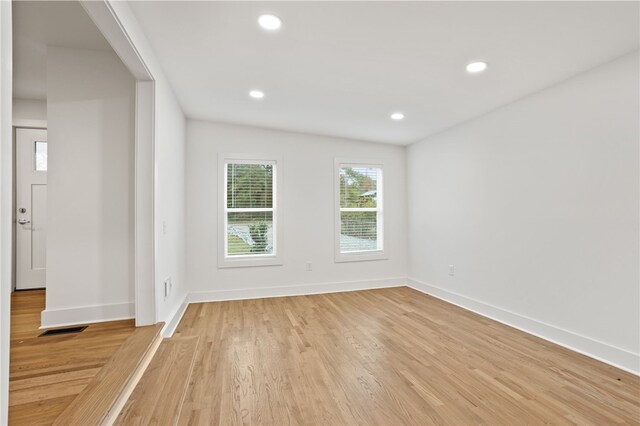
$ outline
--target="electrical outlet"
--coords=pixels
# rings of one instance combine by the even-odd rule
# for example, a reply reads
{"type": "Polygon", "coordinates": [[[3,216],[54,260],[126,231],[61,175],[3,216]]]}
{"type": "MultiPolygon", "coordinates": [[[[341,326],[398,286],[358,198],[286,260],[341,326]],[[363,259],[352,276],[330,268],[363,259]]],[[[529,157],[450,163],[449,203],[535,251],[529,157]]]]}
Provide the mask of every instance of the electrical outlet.
{"type": "Polygon", "coordinates": [[[306,263],[306,271],[312,271],[312,262],[308,261],[306,263]]]}
{"type": "Polygon", "coordinates": [[[455,274],[455,265],[451,264],[449,266],[449,276],[454,276],[455,274]]]}
{"type": "Polygon", "coordinates": [[[167,233],[167,225],[166,221],[162,221],[162,231],[163,235],[166,235],[167,233]]]}

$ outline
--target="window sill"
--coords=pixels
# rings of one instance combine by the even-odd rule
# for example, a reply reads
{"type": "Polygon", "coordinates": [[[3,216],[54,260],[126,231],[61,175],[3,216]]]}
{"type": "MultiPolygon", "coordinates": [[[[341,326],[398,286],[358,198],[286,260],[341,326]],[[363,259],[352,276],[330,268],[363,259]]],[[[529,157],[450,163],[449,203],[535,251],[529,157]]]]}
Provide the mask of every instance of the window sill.
{"type": "Polygon", "coordinates": [[[268,257],[266,258],[244,258],[236,259],[230,258],[220,259],[218,263],[218,268],[237,268],[252,267],[275,266],[282,266],[283,262],[279,257],[268,257]]]}
{"type": "Polygon", "coordinates": [[[368,261],[385,260],[389,259],[385,252],[381,251],[374,251],[372,252],[361,252],[353,253],[349,254],[341,253],[336,254],[335,259],[335,263],[352,262],[368,261]]]}

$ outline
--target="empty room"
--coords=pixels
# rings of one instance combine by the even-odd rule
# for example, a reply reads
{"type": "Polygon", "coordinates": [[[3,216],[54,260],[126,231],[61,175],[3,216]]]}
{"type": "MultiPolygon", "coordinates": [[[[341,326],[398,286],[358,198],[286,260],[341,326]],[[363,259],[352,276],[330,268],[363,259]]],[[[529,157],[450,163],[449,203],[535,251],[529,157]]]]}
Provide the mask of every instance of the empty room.
{"type": "Polygon", "coordinates": [[[456,425],[640,425],[640,1],[254,1],[0,0],[0,425],[456,425]]]}

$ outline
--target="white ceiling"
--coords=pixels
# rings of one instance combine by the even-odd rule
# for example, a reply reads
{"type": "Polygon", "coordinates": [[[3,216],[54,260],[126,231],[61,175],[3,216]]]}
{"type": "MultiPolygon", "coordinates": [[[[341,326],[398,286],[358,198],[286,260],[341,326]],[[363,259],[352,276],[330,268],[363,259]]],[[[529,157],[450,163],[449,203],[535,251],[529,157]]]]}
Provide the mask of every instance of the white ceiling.
{"type": "Polygon", "coordinates": [[[180,2],[146,1],[131,4],[161,62],[188,117],[400,144],[411,143],[639,48],[639,2],[180,2]],[[283,29],[272,34],[257,27],[256,18],[264,12],[275,14],[283,19],[283,29]],[[488,60],[490,69],[479,75],[468,75],[463,67],[472,60],[488,60]],[[249,98],[248,91],[255,88],[267,93],[264,99],[257,101],[249,98]],[[397,123],[388,118],[392,111],[404,111],[406,119],[397,123]]]}
{"type": "Polygon", "coordinates": [[[13,1],[13,98],[45,100],[46,96],[46,45],[103,50],[110,50],[111,47],[77,1],[13,1]]]}

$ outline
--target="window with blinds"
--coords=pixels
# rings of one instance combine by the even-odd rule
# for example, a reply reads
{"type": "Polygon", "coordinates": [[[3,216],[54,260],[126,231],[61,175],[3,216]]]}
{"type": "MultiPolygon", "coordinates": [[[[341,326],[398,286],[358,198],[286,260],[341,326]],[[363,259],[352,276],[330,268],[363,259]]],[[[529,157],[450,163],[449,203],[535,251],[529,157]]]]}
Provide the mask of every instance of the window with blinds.
{"type": "Polygon", "coordinates": [[[276,240],[274,231],[276,227],[275,202],[275,182],[276,161],[242,160],[224,160],[224,201],[225,258],[242,258],[268,256],[274,255],[276,251],[276,240]]]}
{"type": "Polygon", "coordinates": [[[340,255],[353,255],[374,253],[383,251],[383,238],[382,219],[383,211],[382,188],[382,165],[341,164],[338,167],[339,225],[338,245],[340,255]]]}

